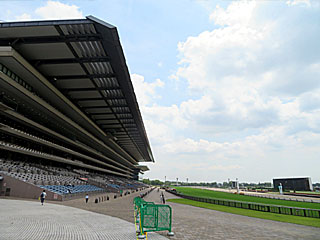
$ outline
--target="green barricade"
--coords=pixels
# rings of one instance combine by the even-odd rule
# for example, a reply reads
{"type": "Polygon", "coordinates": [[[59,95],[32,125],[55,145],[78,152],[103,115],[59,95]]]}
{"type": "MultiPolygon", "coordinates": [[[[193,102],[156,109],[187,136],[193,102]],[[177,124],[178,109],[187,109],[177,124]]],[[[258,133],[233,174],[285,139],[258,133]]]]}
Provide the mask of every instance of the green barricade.
{"type": "Polygon", "coordinates": [[[167,235],[173,235],[171,230],[172,224],[172,210],[169,205],[155,204],[152,202],[147,202],[139,197],[134,197],[134,201],[135,221],[137,233],[139,236],[146,235],[147,232],[164,231],[169,231],[167,235]]]}

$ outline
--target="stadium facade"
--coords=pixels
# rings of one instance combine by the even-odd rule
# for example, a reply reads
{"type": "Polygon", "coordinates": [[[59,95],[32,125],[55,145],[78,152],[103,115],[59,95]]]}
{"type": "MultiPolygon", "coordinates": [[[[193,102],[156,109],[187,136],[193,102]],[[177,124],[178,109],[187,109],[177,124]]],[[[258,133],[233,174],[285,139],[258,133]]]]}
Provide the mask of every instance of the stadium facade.
{"type": "Polygon", "coordinates": [[[18,161],[28,164],[41,164],[38,166],[49,166],[72,170],[76,169],[81,172],[90,174],[94,173],[127,179],[138,179],[139,173],[148,169],[144,166],[140,166],[138,162],[154,162],[154,160],[128,70],[116,27],[102,21],[90,15],[87,19],[72,20],[18,22],[0,22],[0,159],[18,161]]]}

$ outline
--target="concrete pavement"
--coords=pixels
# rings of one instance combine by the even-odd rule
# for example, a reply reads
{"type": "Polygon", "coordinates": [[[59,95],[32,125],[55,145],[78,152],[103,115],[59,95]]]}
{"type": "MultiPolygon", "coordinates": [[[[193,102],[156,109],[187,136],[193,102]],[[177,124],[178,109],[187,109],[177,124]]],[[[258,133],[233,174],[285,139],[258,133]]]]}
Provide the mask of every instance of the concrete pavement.
{"type": "MultiPolygon", "coordinates": [[[[109,198],[111,200],[95,204],[93,196],[86,205],[84,199],[79,199],[52,204],[46,203],[42,207],[38,201],[27,201],[0,199],[0,240],[41,239],[55,239],[64,240],[75,239],[92,240],[90,239],[118,240],[135,239],[135,228],[133,222],[133,198],[141,193],[134,193],[118,199],[109,198]]],[[[176,240],[182,240],[237,239],[250,240],[261,239],[265,240],[270,239],[284,240],[295,239],[320,239],[320,229],[311,227],[248,217],[185,205],[167,202],[173,208],[173,229],[175,236],[169,239],[176,240]]],[[[155,190],[145,197],[145,200],[160,203],[160,193],[155,190]]],[[[148,234],[148,240],[158,240],[166,239],[166,232],[158,234],[148,234]]],[[[164,193],[167,199],[177,197],[168,193],[164,193]]]]}
{"type": "MultiPolygon", "coordinates": [[[[302,239],[307,240],[316,239],[320,239],[320,228],[311,227],[262,219],[254,218],[217,211],[168,202],[168,204],[173,208],[173,229],[175,236],[170,239],[189,240],[200,239],[206,240],[217,239],[254,240],[258,239],[263,240],[275,239],[280,240],[302,239]]],[[[147,201],[152,201],[160,203],[160,193],[155,190],[144,199],[147,201]]],[[[166,199],[177,197],[169,193],[165,192],[166,199]]]]}
{"type": "MultiPolygon", "coordinates": [[[[48,203],[45,203],[43,207],[39,202],[18,200],[0,199],[0,240],[38,240],[36,239],[50,240],[132,240],[136,239],[135,234],[135,228],[134,224],[121,219],[101,214],[91,212],[71,207],[48,203]]],[[[163,240],[167,238],[157,234],[148,234],[148,239],[153,240],[163,240]]]]}

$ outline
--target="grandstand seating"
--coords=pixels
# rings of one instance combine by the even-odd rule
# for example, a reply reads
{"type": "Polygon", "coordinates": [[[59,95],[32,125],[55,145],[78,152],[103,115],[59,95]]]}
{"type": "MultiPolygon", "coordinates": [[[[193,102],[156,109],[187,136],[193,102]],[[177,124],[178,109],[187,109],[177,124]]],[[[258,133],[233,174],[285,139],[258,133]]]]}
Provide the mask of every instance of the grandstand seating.
{"type": "Polygon", "coordinates": [[[67,186],[59,185],[39,185],[39,187],[40,187],[61,195],[68,194],[73,194],[78,193],[89,192],[104,191],[104,189],[91,185],[71,185],[67,186]]]}
{"type": "Polygon", "coordinates": [[[119,177],[110,176],[92,175],[91,178],[92,179],[95,181],[105,185],[105,186],[111,190],[116,191],[128,189],[136,189],[145,187],[145,185],[137,181],[131,179],[127,179],[119,177]]]}
{"type": "Polygon", "coordinates": [[[135,180],[112,176],[93,173],[79,169],[75,169],[71,170],[59,167],[44,165],[27,163],[27,162],[8,160],[0,159],[0,174],[12,177],[18,180],[32,184],[60,195],[77,194],[87,192],[118,192],[121,190],[133,190],[145,187],[145,185],[135,180]]]}

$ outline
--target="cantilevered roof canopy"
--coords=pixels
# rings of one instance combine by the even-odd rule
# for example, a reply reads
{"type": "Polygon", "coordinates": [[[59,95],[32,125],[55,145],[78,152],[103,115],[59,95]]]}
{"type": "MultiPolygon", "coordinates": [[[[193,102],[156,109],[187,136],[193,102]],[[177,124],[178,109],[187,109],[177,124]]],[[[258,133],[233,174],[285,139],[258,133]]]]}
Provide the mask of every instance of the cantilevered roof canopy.
{"type": "Polygon", "coordinates": [[[136,167],[141,171],[144,172],[149,170],[148,166],[140,165],[136,167]]]}
{"type": "MultiPolygon", "coordinates": [[[[80,113],[72,115],[70,110],[69,118],[74,119],[78,116],[83,120],[77,122],[95,136],[103,141],[108,141],[109,145],[118,152],[125,152],[133,162],[144,161],[154,161],[149,142],[146,133],[139,108],[133,88],[116,27],[106,23],[94,17],[90,16],[85,19],[74,20],[45,21],[0,23],[0,46],[9,46],[8,51],[4,51],[0,57],[3,63],[10,62],[17,72],[22,71],[19,67],[25,59],[33,68],[41,73],[45,79],[69,101],[71,106],[75,107],[80,113]]],[[[46,102],[58,102],[52,97],[52,89],[48,92],[46,102]]],[[[46,91],[43,86],[39,86],[42,90],[46,91]]],[[[25,81],[33,81],[31,79],[25,79],[25,81]]],[[[47,89],[51,88],[46,84],[47,89]]]]}

